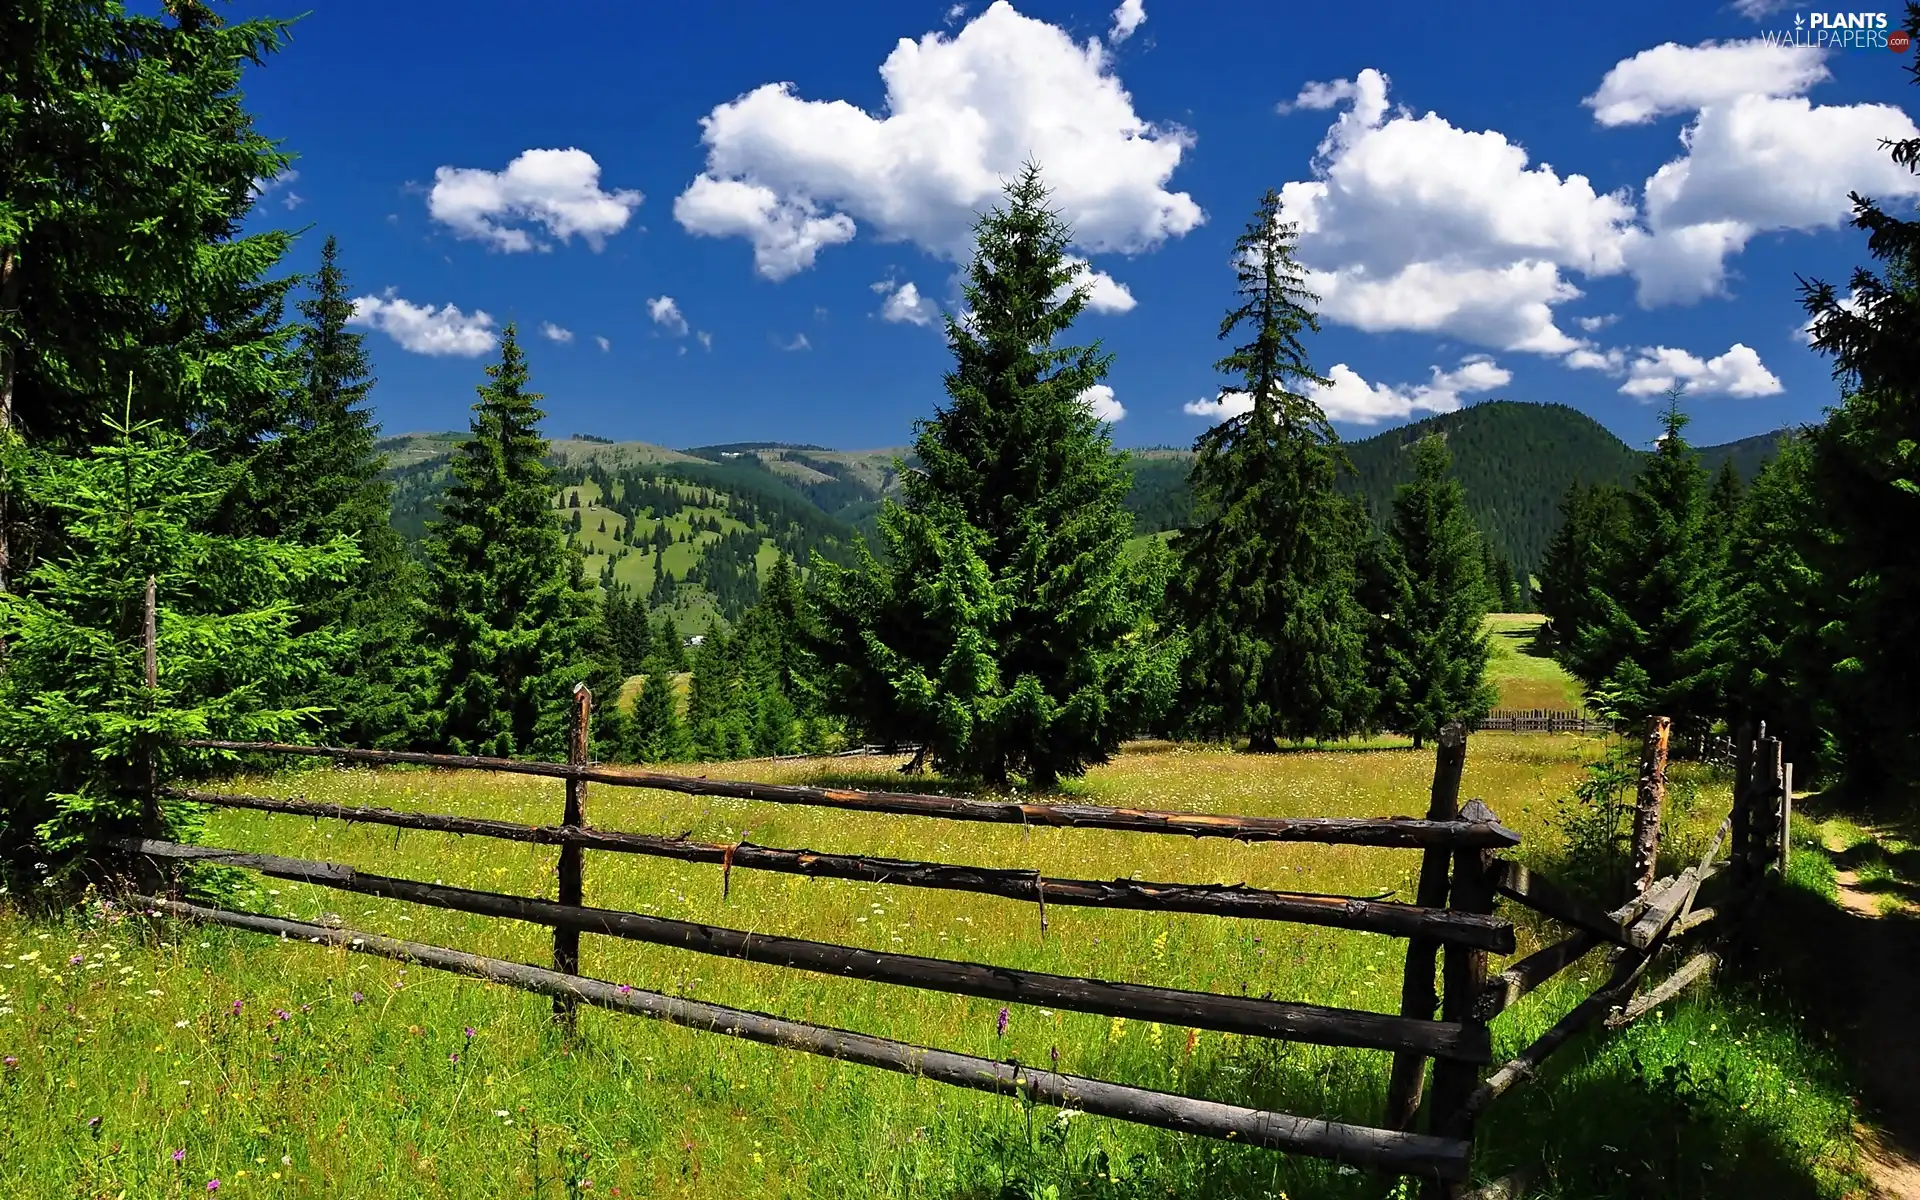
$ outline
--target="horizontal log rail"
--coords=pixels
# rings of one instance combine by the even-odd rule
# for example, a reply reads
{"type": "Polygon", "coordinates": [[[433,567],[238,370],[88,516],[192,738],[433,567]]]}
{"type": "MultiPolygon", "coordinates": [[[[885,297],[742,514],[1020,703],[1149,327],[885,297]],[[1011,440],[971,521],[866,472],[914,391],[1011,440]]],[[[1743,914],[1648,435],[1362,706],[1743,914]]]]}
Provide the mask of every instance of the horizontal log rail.
{"type": "Polygon", "coordinates": [[[1522,904],[1552,919],[1594,935],[1612,944],[1627,945],[1627,934],[1620,919],[1602,909],[1595,903],[1564,889],[1519,863],[1504,860],[1496,864],[1493,885],[1499,894],[1522,904]]]}
{"type": "Polygon", "coordinates": [[[1610,1013],[1605,1022],[1609,1029],[1621,1028],[1674,997],[1693,983],[1708,976],[1718,965],[1718,956],[1710,952],[1702,952],[1692,957],[1663,982],[1647,992],[1633,998],[1625,1008],[1616,1013],[1610,1013]]]}
{"type": "Polygon", "coordinates": [[[1483,1064],[1491,1059],[1490,1039],[1483,1027],[1322,1006],[1082,978],[872,950],[790,937],[760,934],[687,921],[432,884],[365,873],[336,864],[147,839],[119,839],[118,848],[152,857],[249,867],[280,878],[485,916],[502,917],[764,964],[983,998],[1316,1044],[1421,1052],[1436,1057],[1483,1064]]]}
{"type": "Polygon", "coordinates": [[[1266,1111],[1031,1068],[662,994],[518,963],[357,931],[152,897],[132,896],[130,902],[157,913],[403,961],[544,995],[570,998],[615,1012],[650,1017],[681,1026],[925,1078],[952,1085],[1172,1130],[1444,1180],[1465,1179],[1470,1145],[1463,1140],[1396,1132],[1266,1111]]]}
{"type": "Polygon", "coordinates": [[[338,805],[295,799],[171,789],[169,796],[214,806],[476,836],[545,845],[569,845],[786,874],[979,893],[1040,904],[1191,913],[1282,921],[1407,937],[1425,937],[1510,955],[1516,946],[1511,923],[1499,917],[1360,898],[1232,886],[1044,877],[1031,870],[983,868],[875,857],[847,856],[742,844],[728,845],[587,827],[537,826],[497,820],[338,805]]]}
{"type": "MultiPolygon", "coordinates": [[[[1604,941],[1584,928],[1561,940],[1536,951],[1490,979],[1482,994],[1477,1011],[1489,1020],[1576,962],[1604,941]]],[[[1618,908],[1602,915],[1609,925],[1623,928],[1647,908],[1648,898],[1643,895],[1634,897],[1618,908]]]]}
{"type": "Polygon", "coordinates": [[[311,756],[349,762],[399,764],[496,771],[708,796],[954,820],[1230,838],[1250,842],[1298,842],[1395,848],[1509,848],[1520,843],[1519,834],[1494,822],[1436,821],[1406,817],[1356,818],[1273,818],[1131,809],[1088,804],[1018,803],[922,794],[867,791],[752,782],[511,759],[263,742],[193,740],[180,743],[185,747],[251,754],[311,756]]]}

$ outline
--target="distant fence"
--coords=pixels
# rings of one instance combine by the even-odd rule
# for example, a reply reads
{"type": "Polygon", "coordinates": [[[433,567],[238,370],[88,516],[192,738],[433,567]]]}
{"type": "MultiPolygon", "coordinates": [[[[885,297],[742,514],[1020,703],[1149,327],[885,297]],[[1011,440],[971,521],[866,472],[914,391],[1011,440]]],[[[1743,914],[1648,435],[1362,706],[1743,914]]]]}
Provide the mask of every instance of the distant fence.
{"type": "Polygon", "coordinates": [[[119,839],[114,846],[157,863],[209,862],[341,890],[551,927],[555,940],[551,970],[348,929],[143,895],[130,898],[155,912],[409,961],[552,996],[556,1018],[571,1030],[580,1003],[1129,1121],[1424,1177],[1431,1196],[1465,1196],[1476,1119],[1493,1100],[1534,1073],[1543,1059],[1600,1015],[1627,1023],[1707,972],[1713,959],[1697,955],[1657,989],[1634,999],[1638,982],[1662,947],[1729,907],[1695,908],[1701,886],[1728,868],[1749,881],[1785,838],[1777,755],[1753,746],[1734,812],[1697,867],[1654,880],[1669,733],[1664,718],[1648,730],[1635,831],[1636,893],[1612,911],[1495,856],[1520,842],[1481,801],[1458,804],[1468,737],[1458,724],[1441,731],[1427,816],[1354,819],[1231,816],[807,787],[611,769],[587,761],[591,696],[580,688],[566,763],[250,742],[194,741],[185,745],[212,750],[517,773],[565,781],[563,822],[553,826],[180,789],[162,794],[207,805],[559,846],[557,902],[361,873],[349,865],[148,839],[119,839]],[[1048,903],[1286,921],[1408,938],[1400,1011],[1392,1014],[1059,975],[873,950],[584,905],[584,853],[588,848],[718,865],[723,893],[732,868],[991,895],[1036,904],[1044,931],[1048,903]],[[874,982],[1291,1041],[1393,1052],[1387,1111],[1378,1127],[1308,1118],[1081,1077],[799,1022],[597,980],[580,974],[581,932],[874,982]],[[1423,851],[1413,903],[1207,884],[1065,879],[1012,870],[693,840],[591,827],[586,804],[588,783],[940,819],[1423,851]],[[1493,1047],[1488,1024],[1507,1007],[1603,943],[1615,948],[1612,977],[1518,1058],[1482,1077],[1493,1047]],[[1501,897],[1534,908],[1574,932],[1489,979],[1487,955],[1515,952],[1515,928],[1493,910],[1501,897]],[[1726,834],[1733,835],[1729,863],[1714,862],[1726,834]]]}
{"type": "Polygon", "coordinates": [[[1495,709],[1472,727],[1477,731],[1500,732],[1590,733],[1603,733],[1611,730],[1609,723],[1582,710],[1530,709],[1495,709]]]}

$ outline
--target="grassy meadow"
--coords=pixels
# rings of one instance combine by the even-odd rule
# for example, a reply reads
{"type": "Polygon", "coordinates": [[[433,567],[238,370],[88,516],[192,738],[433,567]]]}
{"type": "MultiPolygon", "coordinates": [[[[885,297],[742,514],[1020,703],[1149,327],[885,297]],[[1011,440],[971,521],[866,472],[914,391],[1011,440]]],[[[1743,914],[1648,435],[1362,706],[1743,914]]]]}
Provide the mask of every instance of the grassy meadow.
{"type": "MultiPolygon", "coordinates": [[[[117,918],[98,907],[55,924],[0,910],[0,1196],[123,1197],[242,1196],[680,1197],[1365,1198],[1413,1194],[1409,1186],[1320,1162],[1056,1111],[589,1009],[571,1046],[553,1033],[546,1000],[397,963],[231,931],[117,918]]],[[[1544,1197],[1843,1197],[1853,1182],[1850,1093],[1827,1048],[1765,994],[1732,978],[1613,1038],[1564,1050],[1544,1081],[1505,1097],[1487,1120],[1477,1165],[1489,1175],[1524,1162],[1546,1168],[1544,1197]]],[[[716,868],[596,852],[587,856],[587,902],[738,927],[1040,970],[1395,1011],[1405,943],[1385,937],[1263,922],[1052,907],[1044,938],[1034,907],[995,898],[735,871],[725,900],[716,868]]],[[[999,1032],[999,1005],[586,937],[583,971],[599,978],[977,1054],[1171,1090],[1370,1124],[1379,1118],[1389,1057],[1016,1006],[999,1032]]],[[[1055,875],[1201,881],[1410,898],[1417,853],[974,825],[592,787],[588,817],[604,827],[1042,870],[1055,875]]],[[[1073,786],[1078,799],[1196,811],[1366,816],[1423,812],[1433,756],[1387,743],[1263,756],[1141,743],[1073,786]]],[[[489,890],[553,896],[553,849],[236,812],[212,813],[204,840],[489,890]]],[[[561,785],[517,776],[325,768],[241,781],[243,788],[349,803],[542,821],[559,819],[561,785]]],[[[1566,736],[1481,734],[1471,741],[1465,786],[1525,836],[1524,857],[1548,867],[1564,852],[1563,801],[1599,742],[1566,736]]],[[[547,931],[243,875],[236,905],[540,963],[551,955],[547,931]]],[[[1516,1052],[1592,988],[1606,968],[1597,955],[1499,1019],[1495,1056],[1516,1052]]],[[[1668,847],[1675,862],[1696,854],[1728,805],[1725,779],[1679,770],[1668,847]]],[[[897,773],[817,760],[692,768],[761,779],[900,786],[897,773]]],[[[1524,923],[1522,954],[1553,933],[1524,923]]]]}
{"type": "Polygon", "coordinates": [[[1492,651],[1487,670],[1488,680],[1498,688],[1497,709],[1575,709],[1583,707],[1580,683],[1539,644],[1539,632],[1546,618],[1532,613],[1495,614],[1485,618],[1492,651]]]}

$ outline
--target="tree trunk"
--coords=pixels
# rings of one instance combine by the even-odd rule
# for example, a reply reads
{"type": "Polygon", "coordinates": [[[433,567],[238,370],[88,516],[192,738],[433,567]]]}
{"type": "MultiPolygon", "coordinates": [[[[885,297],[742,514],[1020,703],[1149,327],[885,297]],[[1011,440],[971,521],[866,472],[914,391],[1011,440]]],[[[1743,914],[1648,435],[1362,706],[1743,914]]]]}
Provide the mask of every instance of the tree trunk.
{"type": "Polygon", "coordinates": [[[1413,748],[1417,751],[1424,749],[1424,736],[1420,733],[1416,731],[1413,735],[1413,748]]]}
{"type": "Polygon", "coordinates": [[[1266,754],[1277,753],[1279,748],[1274,735],[1270,730],[1259,730],[1251,733],[1247,750],[1251,753],[1257,753],[1266,754]]]}

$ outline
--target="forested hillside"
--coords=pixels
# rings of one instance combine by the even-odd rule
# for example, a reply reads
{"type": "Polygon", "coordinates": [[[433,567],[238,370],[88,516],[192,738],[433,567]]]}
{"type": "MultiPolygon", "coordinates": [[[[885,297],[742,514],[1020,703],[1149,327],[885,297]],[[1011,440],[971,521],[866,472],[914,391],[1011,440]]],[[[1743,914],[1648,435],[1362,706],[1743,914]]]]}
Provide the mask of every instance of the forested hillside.
{"type": "MultiPolygon", "coordinates": [[[[1564,405],[1493,401],[1429,418],[1343,445],[1354,472],[1343,476],[1343,489],[1360,497],[1377,523],[1384,521],[1397,486],[1413,478],[1406,450],[1429,433],[1445,434],[1471,514],[1495,552],[1523,571],[1535,571],[1559,522],[1558,503],[1572,482],[1627,484],[1647,458],[1585,414],[1564,405]]],[[[1188,456],[1182,451],[1138,451],[1129,466],[1135,482],[1128,501],[1141,534],[1179,527],[1192,512],[1185,474],[1188,456]]],[[[1704,467],[1711,472],[1729,458],[1745,480],[1751,481],[1779,441],[1777,432],[1698,450],[1704,467]]]]}

